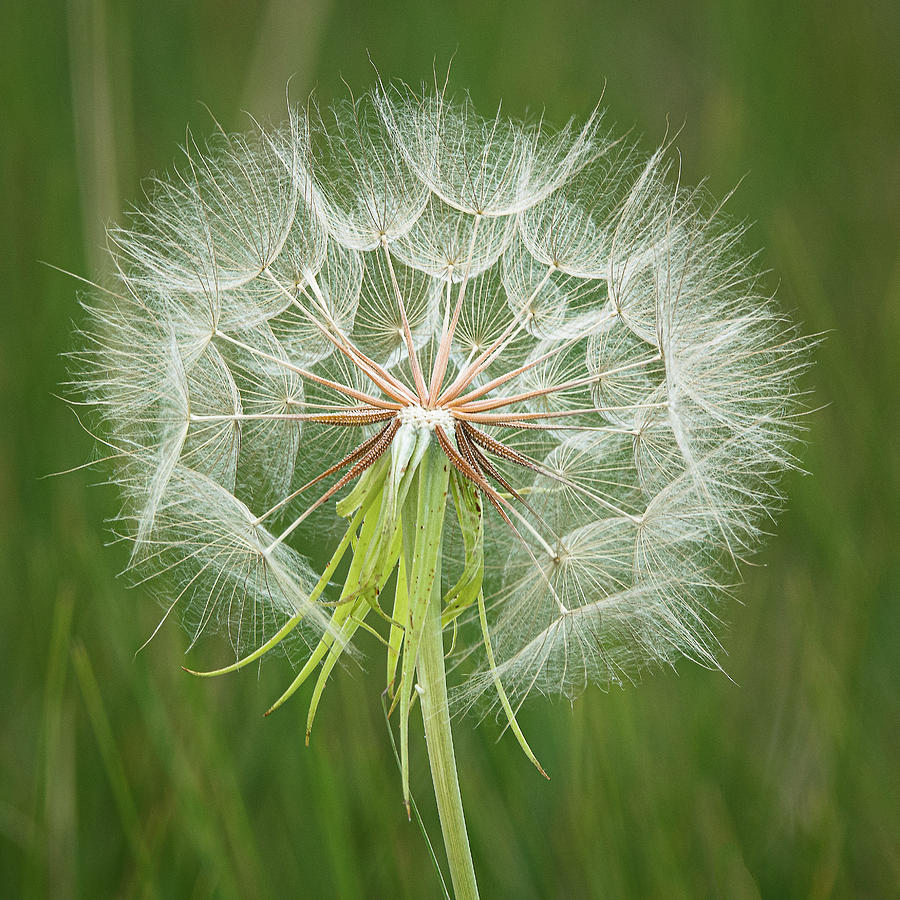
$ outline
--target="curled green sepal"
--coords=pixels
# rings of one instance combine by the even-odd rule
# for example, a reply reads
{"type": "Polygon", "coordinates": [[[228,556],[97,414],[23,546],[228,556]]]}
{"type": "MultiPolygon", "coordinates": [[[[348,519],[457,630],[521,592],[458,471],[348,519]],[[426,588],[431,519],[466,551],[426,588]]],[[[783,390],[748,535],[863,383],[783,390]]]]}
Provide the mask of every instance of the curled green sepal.
{"type": "MultiPolygon", "coordinates": [[[[385,579],[380,580],[386,556],[392,554],[400,517],[399,510],[407,494],[414,475],[427,443],[421,430],[404,424],[398,431],[391,445],[390,455],[383,455],[384,464],[373,478],[377,477],[381,500],[376,526],[367,542],[360,540],[354,548],[354,554],[360,554],[362,558],[358,576],[352,584],[352,589],[343,596],[341,602],[355,602],[358,597],[364,596],[374,611],[392,626],[398,623],[384,612],[379,603],[379,595],[385,579]]],[[[399,553],[399,543],[394,559],[399,553]]]]}
{"type": "MultiPolygon", "coordinates": [[[[308,607],[299,612],[285,622],[279,630],[263,644],[247,656],[227,666],[218,669],[206,671],[197,671],[186,667],[182,667],[186,672],[199,677],[212,677],[227,674],[238,670],[260,658],[279,644],[302,620],[308,611],[308,607]]],[[[324,590],[343,557],[359,524],[360,520],[365,513],[365,508],[360,507],[357,511],[316,585],[307,599],[308,604],[314,603],[324,590]]]]}
{"type": "Polygon", "coordinates": [[[308,712],[305,736],[305,742],[308,747],[311,732],[318,706],[331,672],[341,656],[344,648],[348,645],[369,609],[365,599],[361,597],[354,603],[348,603],[343,608],[348,610],[349,614],[344,621],[338,638],[331,642],[327,656],[322,664],[313,692],[308,712]]]}
{"type": "Polygon", "coordinates": [[[336,502],[335,507],[337,514],[344,518],[349,518],[363,508],[367,509],[376,498],[383,486],[385,470],[390,461],[386,455],[382,455],[373,464],[359,479],[346,496],[336,502]]]}
{"type": "MultiPolygon", "coordinates": [[[[299,689],[314,669],[330,650],[336,639],[340,637],[346,620],[351,616],[355,603],[345,601],[351,592],[349,586],[357,583],[362,562],[362,553],[355,552],[345,582],[340,601],[333,613],[329,629],[322,637],[310,657],[289,687],[267,711],[265,715],[271,714],[299,689]]],[[[374,533],[378,517],[374,507],[380,506],[381,491],[365,494],[365,507],[360,507],[353,519],[355,524],[362,515],[362,523],[359,534],[359,545],[364,548],[374,533]]],[[[352,523],[348,533],[353,533],[355,529],[352,523]]]]}
{"type": "Polygon", "coordinates": [[[445,595],[441,623],[444,628],[456,619],[459,614],[474,603],[482,587],[484,571],[484,540],[482,499],[476,486],[453,470],[450,479],[450,486],[464,543],[465,553],[464,569],[458,581],[445,595]]]}
{"type": "Polygon", "coordinates": [[[479,590],[478,599],[479,616],[485,649],[495,688],[511,729],[524,753],[543,776],[549,780],[550,777],[540,764],[530,747],[518,723],[497,671],[492,645],[490,640],[483,593],[479,590]]]}
{"type": "MultiPolygon", "coordinates": [[[[331,672],[338,661],[344,649],[351,641],[357,629],[361,626],[368,628],[364,621],[367,615],[376,605],[367,592],[343,606],[351,610],[349,617],[345,620],[338,638],[332,642],[313,691],[307,718],[306,741],[308,746],[309,739],[319,702],[331,672]]],[[[388,552],[381,561],[381,567],[372,590],[376,595],[383,587],[397,563],[400,552],[402,536],[399,521],[395,525],[394,534],[388,552]]],[[[383,496],[382,508],[386,502],[383,496]]]]}

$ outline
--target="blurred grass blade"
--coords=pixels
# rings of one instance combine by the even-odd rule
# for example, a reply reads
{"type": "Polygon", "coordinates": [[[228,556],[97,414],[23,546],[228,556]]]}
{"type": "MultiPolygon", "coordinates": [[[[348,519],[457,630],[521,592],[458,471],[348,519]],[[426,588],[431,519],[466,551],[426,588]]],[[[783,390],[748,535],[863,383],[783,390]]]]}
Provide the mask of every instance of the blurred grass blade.
{"type": "MultiPolygon", "coordinates": [[[[409,804],[425,841],[432,862],[439,878],[445,900],[451,900],[449,892],[441,868],[414,798],[410,791],[409,798],[409,804]]],[[[398,771],[401,771],[401,762],[396,743],[391,727],[389,716],[388,697],[387,690],[382,695],[382,706],[385,723],[398,771]]]]}
{"type": "Polygon", "coordinates": [[[135,802],[128,783],[128,778],[104,707],[100,690],[86,650],[79,640],[72,645],[71,657],[92,728],[115,800],[121,822],[136,862],[145,894],[149,896],[156,896],[152,863],[150,853],[144,838],[135,802]]]}

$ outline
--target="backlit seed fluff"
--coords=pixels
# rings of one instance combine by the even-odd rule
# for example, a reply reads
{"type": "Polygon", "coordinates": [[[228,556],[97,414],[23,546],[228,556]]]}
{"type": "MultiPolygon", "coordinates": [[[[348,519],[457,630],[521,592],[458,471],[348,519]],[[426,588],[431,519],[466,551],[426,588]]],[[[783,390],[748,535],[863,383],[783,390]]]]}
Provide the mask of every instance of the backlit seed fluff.
{"type": "MultiPolygon", "coordinates": [[[[332,619],[349,595],[326,565],[348,526],[336,505],[377,469],[391,488],[411,428],[429,431],[452,463],[452,494],[444,515],[442,583],[447,631],[454,631],[451,679],[460,707],[496,696],[497,679],[514,702],[533,691],[574,696],[589,683],[622,683],[643,668],[687,658],[716,666],[715,608],[779,502],[778,479],[792,465],[803,402],[796,385],[810,345],[765,293],[755,259],[742,249],[743,227],[727,221],[703,190],[677,185],[665,147],[645,159],[634,145],[609,134],[599,113],[553,131],[542,122],[478,116],[467,97],[383,86],[360,98],[293,112],[287,125],[193,142],[168,176],[152,179],[140,206],[108,233],[113,275],[85,303],[87,318],[72,372],[78,399],[91,407],[124,502],[114,530],[130,547],[129,574],[152,588],[195,639],[210,629],[226,629],[238,657],[277,645],[300,668],[324,637],[344,651],[360,636],[332,619]],[[483,603],[454,606],[471,567],[478,567],[483,603]],[[484,523],[477,551],[463,520],[465,506],[484,523]]],[[[385,542],[371,577],[377,597],[400,576],[385,542]]],[[[390,606],[367,622],[389,640],[390,606]]]]}

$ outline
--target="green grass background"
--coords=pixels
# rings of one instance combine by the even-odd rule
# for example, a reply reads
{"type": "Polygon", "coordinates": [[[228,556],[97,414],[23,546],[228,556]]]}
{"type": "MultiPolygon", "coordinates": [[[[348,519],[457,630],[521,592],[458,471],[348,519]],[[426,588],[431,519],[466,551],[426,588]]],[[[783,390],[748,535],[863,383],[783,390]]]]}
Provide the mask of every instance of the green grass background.
{"type": "MultiPolygon", "coordinates": [[[[728,612],[726,678],[685,664],[626,691],[589,691],[578,703],[534,702],[522,722],[552,781],[544,782],[495,724],[456,723],[457,750],[476,866],[485,897],[888,897],[900,891],[900,716],[898,666],[900,630],[900,27],[892,0],[789,3],[773,0],[631,3],[372,0],[359,6],[339,0],[17,2],[3,4],[0,62],[0,897],[439,897],[441,892],[418,829],[407,822],[379,704],[380,668],[339,672],[325,696],[310,749],[304,749],[302,701],[266,720],[260,715],[290,675],[279,663],[213,683],[192,680],[180,670],[186,636],[168,627],[137,658],[133,656],[156,622],[158,607],[114,577],[123,552],[102,546],[114,496],[91,472],[38,480],[89,458],[91,442],[53,393],[66,373],[60,353],[70,346],[76,284],[38,260],[88,275],[102,264],[102,227],[138,196],[141,175],[168,167],[189,122],[201,135],[212,127],[203,100],[227,127],[245,128],[244,111],[281,118],[287,77],[297,99],[315,86],[324,101],[342,91],[341,76],[359,91],[374,79],[367,50],[384,74],[418,82],[455,52],[454,79],[487,112],[501,99],[512,114],[545,107],[551,122],[588,112],[604,87],[612,119],[645,135],[648,149],[675,126],[689,184],[705,177],[719,196],[748,174],[730,205],[731,215],[756,221],[749,240],[762,248],[770,284],[810,332],[830,331],[809,381],[816,391],[804,463],[810,474],[788,478],[789,507],[728,612]]],[[[440,839],[420,740],[413,783],[432,837],[440,839]]]]}

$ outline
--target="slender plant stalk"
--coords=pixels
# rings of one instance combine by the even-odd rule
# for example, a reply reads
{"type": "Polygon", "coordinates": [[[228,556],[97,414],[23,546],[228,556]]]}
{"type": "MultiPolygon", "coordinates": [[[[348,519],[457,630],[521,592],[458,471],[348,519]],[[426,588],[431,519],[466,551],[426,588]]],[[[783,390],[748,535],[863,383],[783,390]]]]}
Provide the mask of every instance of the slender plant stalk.
{"type": "Polygon", "coordinates": [[[405,551],[409,558],[409,602],[411,634],[419,633],[416,666],[429,760],[444,842],[456,900],[469,900],[479,897],[459,786],[448,706],[441,621],[441,557],[442,531],[448,494],[449,462],[433,438],[419,466],[417,481],[417,497],[412,490],[404,511],[405,551]],[[415,518],[410,514],[415,502],[415,518]]]}

